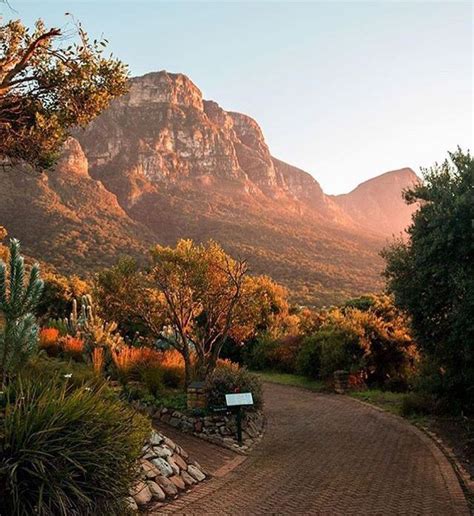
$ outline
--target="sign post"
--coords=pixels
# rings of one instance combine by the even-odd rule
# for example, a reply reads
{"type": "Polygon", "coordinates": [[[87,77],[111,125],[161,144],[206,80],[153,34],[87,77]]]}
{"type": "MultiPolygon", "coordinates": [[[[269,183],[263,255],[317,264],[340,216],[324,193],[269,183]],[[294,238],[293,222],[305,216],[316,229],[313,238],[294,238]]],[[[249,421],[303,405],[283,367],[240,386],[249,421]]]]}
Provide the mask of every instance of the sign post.
{"type": "Polygon", "coordinates": [[[229,407],[234,407],[236,412],[237,439],[239,446],[242,446],[243,441],[242,436],[242,406],[253,406],[253,400],[252,393],[248,392],[249,393],[233,393],[225,395],[226,401],[226,405],[229,407]]]}

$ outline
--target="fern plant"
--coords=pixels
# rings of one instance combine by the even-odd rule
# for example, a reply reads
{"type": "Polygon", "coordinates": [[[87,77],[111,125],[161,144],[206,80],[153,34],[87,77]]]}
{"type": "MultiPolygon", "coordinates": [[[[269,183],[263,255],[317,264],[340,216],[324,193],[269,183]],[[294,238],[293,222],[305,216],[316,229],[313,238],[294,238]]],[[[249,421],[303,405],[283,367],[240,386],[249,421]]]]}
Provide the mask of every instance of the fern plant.
{"type": "Polygon", "coordinates": [[[20,254],[20,244],[18,240],[11,239],[9,249],[9,258],[8,273],[6,263],[0,260],[0,313],[2,320],[0,324],[0,370],[3,387],[6,383],[9,375],[16,372],[27,360],[37,348],[38,338],[38,327],[33,313],[41,297],[43,285],[40,275],[39,265],[35,264],[31,270],[28,281],[26,279],[24,259],[20,254]]]}

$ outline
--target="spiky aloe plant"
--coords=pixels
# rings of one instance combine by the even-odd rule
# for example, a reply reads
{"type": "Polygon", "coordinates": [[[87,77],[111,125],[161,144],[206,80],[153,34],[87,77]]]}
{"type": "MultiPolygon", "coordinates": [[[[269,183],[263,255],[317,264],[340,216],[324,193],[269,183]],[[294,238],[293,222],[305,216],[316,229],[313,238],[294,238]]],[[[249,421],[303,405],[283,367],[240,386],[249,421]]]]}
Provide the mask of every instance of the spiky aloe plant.
{"type": "Polygon", "coordinates": [[[39,264],[35,264],[32,268],[28,280],[26,278],[24,260],[20,253],[20,245],[18,240],[12,239],[9,246],[9,264],[7,273],[7,265],[0,260],[0,315],[2,319],[0,323],[0,369],[2,385],[5,385],[9,374],[13,373],[21,367],[37,347],[38,335],[38,327],[33,313],[40,299],[43,288],[43,282],[40,278],[39,264]]]}

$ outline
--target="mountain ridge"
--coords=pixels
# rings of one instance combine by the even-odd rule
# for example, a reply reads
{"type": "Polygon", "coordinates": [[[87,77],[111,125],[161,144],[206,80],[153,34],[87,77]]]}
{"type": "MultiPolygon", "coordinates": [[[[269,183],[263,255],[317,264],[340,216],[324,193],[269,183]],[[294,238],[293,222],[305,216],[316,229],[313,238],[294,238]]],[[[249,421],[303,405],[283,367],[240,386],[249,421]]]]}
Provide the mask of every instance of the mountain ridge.
{"type": "MultiPolygon", "coordinates": [[[[197,241],[216,239],[230,252],[248,259],[253,272],[269,274],[289,288],[296,302],[321,305],[340,301],[352,295],[379,289],[382,285],[380,274],[382,263],[378,253],[390,233],[392,212],[385,214],[382,209],[387,200],[399,211],[403,205],[399,184],[385,184],[385,198],[381,203],[371,197],[374,184],[341,197],[326,195],[313,175],[273,157],[258,123],[247,115],[224,110],[214,101],[204,99],[198,87],[184,75],[160,71],[131,79],[129,93],[115,100],[110,107],[83,131],[77,131],[67,144],[64,155],[55,170],[45,173],[49,191],[32,184],[27,192],[31,206],[37,206],[42,194],[60,198],[50,205],[54,220],[68,208],[71,213],[64,224],[76,237],[70,257],[70,267],[95,270],[113,261],[120,254],[140,255],[153,241],[172,246],[180,238],[191,238],[197,241]],[[383,231],[371,221],[369,211],[383,220],[383,231]],[[53,178],[59,173],[63,182],[53,178]]],[[[39,232],[48,234],[47,258],[64,271],[68,271],[68,261],[59,241],[64,235],[50,219],[51,232],[46,223],[39,232]]],[[[10,217],[5,209],[0,208],[0,222],[24,240],[26,231],[10,217]]],[[[45,252],[44,246],[36,244],[27,236],[28,253],[45,252]]],[[[21,186],[16,184],[4,185],[17,200],[21,194],[21,186]]],[[[44,213],[37,209],[35,216],[39,221],[49,208],[40,203],[44,213]]],[[[411,207],[403,216],[408,224],[411,207]]],[[[29,216],[25,206],[23,217],[29,216]]]]}

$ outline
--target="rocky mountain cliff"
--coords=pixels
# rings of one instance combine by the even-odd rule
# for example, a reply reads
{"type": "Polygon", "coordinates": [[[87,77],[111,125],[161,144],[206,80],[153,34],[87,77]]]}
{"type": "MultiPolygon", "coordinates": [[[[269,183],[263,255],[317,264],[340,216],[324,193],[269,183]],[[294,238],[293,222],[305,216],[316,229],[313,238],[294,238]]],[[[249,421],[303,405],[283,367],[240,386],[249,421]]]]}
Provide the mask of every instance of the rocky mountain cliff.
{"type": "Polygon", "coordinates": [[[31,254],[43,253],[63,270],[78,267],[97,268],[125,252],[138,255],[152,240],[170,245],[185,237],[201,241],[214,238],[230,252],[247,257],[254,272],[269,274],[289,287],[295,299],[301,302],[324,304],[341,300],[348,296],[380,288],[381,261],[378,252],[387,236],[409,222],[410,209],[405,207],[400,194],[410,173],[388,173],[364,184],[345,196],[327,196],[313,176],[272,156],[257,122],[246,115],[223,110],[216,102],[204,100],[200,91],[186,76],[162,71],[132,79],[129,93],[117,100],[84,131],[78,132],[67,144],[64,155],[56,168],[40,177],[4,173],[2,189],[8,202],[0,207],[0,223],[22,239],[31,254]],[[19,199],[26,196],[28,202],[16,217],[12,215],[19,199]],[[22,223],[28,217],[36,229],[31,233],[22,223]],[[45,240],[35,242],[38,235],[45,240]]]}
{"type": "Polygon", "coordinates": [[[359,185],[350,193],[333,197],[336,203],[355,221],[367,229],[387,235],[393,234],[398,235],[403,232],[409,223],[415,207],[401,202],[400,193],[418,182],[420,178],[409,168],[402,169],[388,172],[364,182],[359,185]]]}

